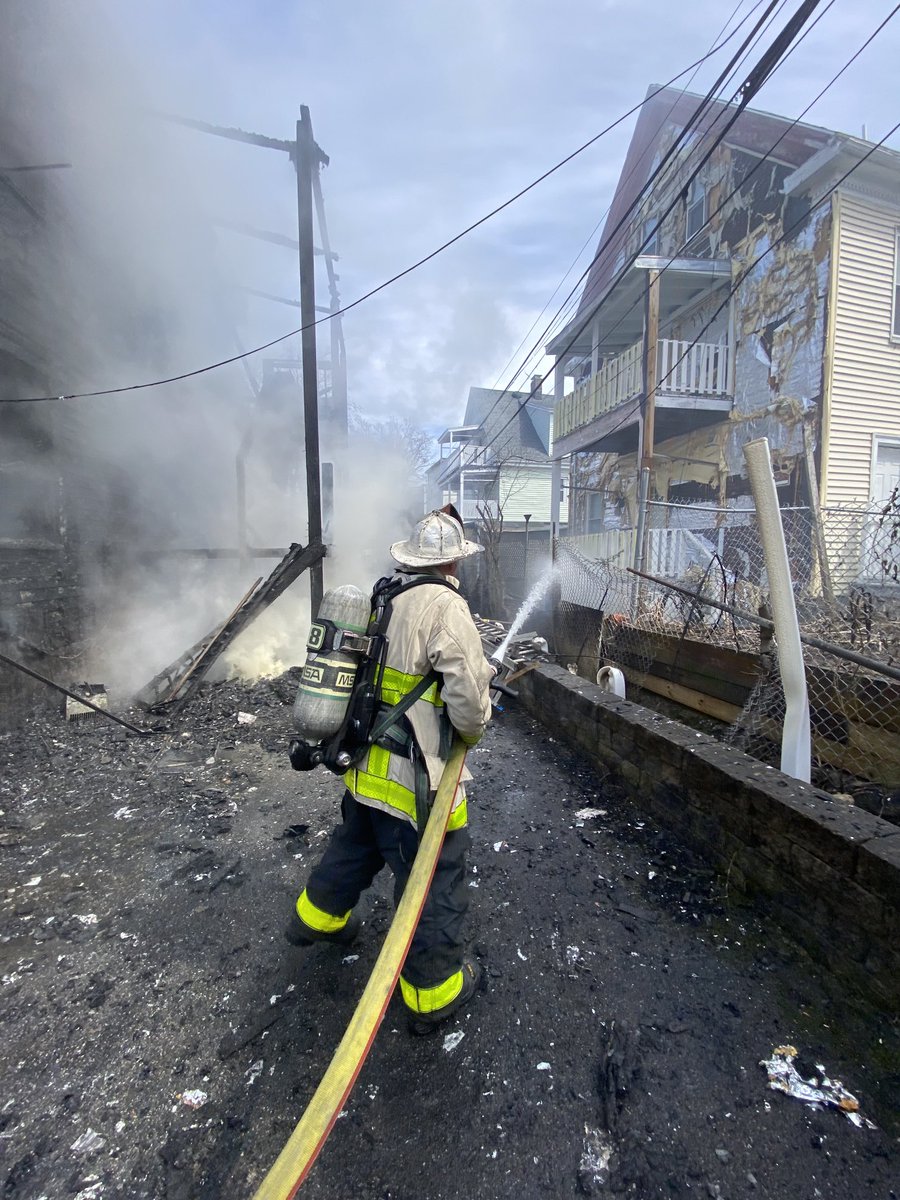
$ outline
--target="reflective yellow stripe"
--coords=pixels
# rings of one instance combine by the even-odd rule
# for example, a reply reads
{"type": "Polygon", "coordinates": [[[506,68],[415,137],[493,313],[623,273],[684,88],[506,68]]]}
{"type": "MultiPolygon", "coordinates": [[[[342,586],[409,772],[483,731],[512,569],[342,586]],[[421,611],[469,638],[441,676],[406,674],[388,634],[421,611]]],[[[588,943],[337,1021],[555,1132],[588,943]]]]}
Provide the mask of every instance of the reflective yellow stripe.
{"type": "MultiPolygon", "coordinates": [[[[385,667],[380,677],[380,685],[381,697],[384,702],[391,705],[395,704],[414,689],[422,681],[423,675],[408,674],[392,668],[385,667]]],[[[421,699],[438,707],[443,707],[443,702],[438,693],[438,687],[439,681],[435,681],[423,695],[421,699]]]]}
{"type": "Polygon", "coordinates": [[[412,985],[401,975],[400,982],[402,997],[407,1007],[418,1013],[432,1013],[452,1002],[459,994],[463,985],[463,973],[460,969],[446,981],[434,987],[426,988],[417,988],[412,985]]]}
{"type": "Polygon", "coordinates": [[[454,831],[467,825],[467,801],[465,798],[451,814],[447,827],[448,831],[454,831]]]}
{"type": "Polygon", "coordinates": [[[372,764],[373,752],[377,750],[379,759],[384,754],[383,769],[375,772],[356,769],[347,772],[344,777],[344,781],[350,791],[356,795],[376,800],[397,810],[416,824],[416,809],[414,793],[402,785],[387,778],[387,768],[390,757],[389,752],[373,746],[369,754],[369,766],[382,767],[381,763],[372,764]]]}
{"type": "Polygon", "coordinates": [[[296,902],[296,911],[301,921],[315,931],[326,933],[331,933],[341,929],[346,925],[352,910],[349,910],[341,916],[333,916],[320,909],[311,902],[305,888],[296,902]]]}
{"type": "MultiPolygon", "coordinates": [[[[385,759],[376,763],[380,773],[352,769],[344,774],[343,780],[349,791],[355,795],[375,800],[394,809],[407,818],[416,826],[416,806],[414,793],[396,781],[386,778],[390,756],[389,752],[379,747],[371,747],[368,766],[373,767],[372,759],[373,751],[377,751],[379,760],[383,754],[385,759]]],[[[452,811],[447,827],[450,832],[467,826],[467,800],[465,799],[452,811]]]]}

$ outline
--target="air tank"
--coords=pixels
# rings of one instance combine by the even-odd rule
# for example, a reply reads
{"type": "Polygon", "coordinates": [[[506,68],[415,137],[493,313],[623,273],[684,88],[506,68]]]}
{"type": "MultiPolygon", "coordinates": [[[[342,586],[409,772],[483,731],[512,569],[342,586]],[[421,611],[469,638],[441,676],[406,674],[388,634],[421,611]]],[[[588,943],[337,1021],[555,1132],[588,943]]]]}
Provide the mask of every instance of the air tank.
{"type": "Polygon", "coordinates": [[[307,655],[293,709],[294,726],[300,739],[314,745],[336,733],[345,717],[361,657],[360,650],[351,651],[341,648],[344,634],[365,635],[371,611],[370,598],[354,585],[344,585],[327,592],[323,597],[316,621],[312,624],[307,645],[307,655]]]}

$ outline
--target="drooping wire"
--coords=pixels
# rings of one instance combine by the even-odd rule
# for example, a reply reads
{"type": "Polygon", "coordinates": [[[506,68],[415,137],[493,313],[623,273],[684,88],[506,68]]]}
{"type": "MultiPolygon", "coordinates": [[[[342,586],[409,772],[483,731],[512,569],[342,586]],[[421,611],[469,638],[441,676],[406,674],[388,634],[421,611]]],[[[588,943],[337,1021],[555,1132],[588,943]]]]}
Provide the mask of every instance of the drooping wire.
{"type": "MultiPolygon", "coordinates": [[[[737,35],[740,25],[710,52],[693,62],[580,146],[517,192],[426,255],[336,311],[327,314],[310,323],[314,327],[346,313],[424,265],[514,203],[640,110],[642,105],[692,71],[716,53],[737,35]]],[[[301,326],[254,348],[195,369],[166,377],[117,387],[51,395],[0,398],[0,403],[34,403],[92,398],[143,390],[186,380],[237,362],[244,358],[263,352],[301,333],[305,327],[301,326]]],[[[771,1],[769,9],[774,7],[775,0],[771,1]]]]}
{"type": "MultiPolygon", "coordinates": [[[[570,298],[604,252],[612,246],[614,238],[631,219],[642,199],[677,152],[679,145],[684,141],[712,103],[717,103],[712,93],[717,90],[725,77],[732,78],[736,72],[732,69],[745,52],[743,46],[724,72],[705,96],[667,152],[609,234],[604,231],[604,237],[594,256],[572,288],[566,300],[570,298]]],[[[679,202],[679,198],[697,176],[742,113],[754,93],[744,84],[734,95],[743,97],[738,104],[730,103],[714,118],[705,136],[710,134],[720,116],[732,113],[724,129],[717,133],[714,139],[675,196],[669,206],[656,220],[657,229],[679,202]]],[[[641,244],[619,271],[604,296],[605,302],[621,284],[637,258],[654,235],[650,234],[641,244]]],[[[499,430],[492,431],[493,442],[514,421],[531,398],[530,394],[515,407],[499,430]]],[[[576,328],[568,343],[561,352],[562,357],[569,351],[593,318],[595,313],[590,312],[576,328]]],[[[777,5],[771,4],[745,42],[744,47],[755,37],[761,25],[777,5]]],[[[772,46],[784,45],[785,31],[791,27],[796,19],[796,12],[787,25],[775,39],[772,46]]],[[[486,421],[510,390],[505,388],[496,399],[493,407],[486,416],[486,421]]],[[[534,390],[542,386],[551,373],[553,367],[542,375],[534,390]]],[[[526,363],[546,336],[546,331],[528,354],[526,363]]],[[[801,9],[816,5],[820,0],[804,0],[801,9]]],[[[771,46],[760,62],[771,60],[771,46]]],[[[759,77],[755,67],[747,79],[759,77]]],[[[764,78],[768,78],[776,67],[770,67],[764,78]]],[[[520,367],[512,378],[516,379],[521,372],[520,367]]],[[[780,0],[779,11],[785,4],[780,0]]],[[[628,309],[618,323],[627,315],[628,309]]]]}
{"type": "MultiPolygon", "coordinates": [[[[526,342],[543,317],[555,297],[596,235],[610,211],[612,200],[595,224],[557,285],[497,376],[492,390],[496,390],[501,380],[512,366],[526,342]]],[[[619,181],[618,188],[628,181],[643,163],[652,144],[670,119],[679,101],[688,91],[700,68],[699,63],[661,121],[643,153],[638,157],[625,178],[619,181]]],[[[746,0],[738,0],[737,4],[714,39],[710,49],[707,53],[711,53],[746,0]]],[[[571,297],[571,291],[542,337],[547,337],[571,297]]],[[[760,5],[764,0],[758,0],[735,29],[735,33],[760,5]]],[[[508,386],[512,386],[519,375],[526,371],[530,354],[508,386]]]]}
{"type": "MultiPolygon", "coordinates": [[[[747,182],[769,157],[777,146],[791,130],[799,123],[802,118],[836,81],[845,72],[895,15],[900,8],[900,3],[895,7],[866,40],[817,95],[807,106],[799,116],[789,123],[787,127],[774,144],[739,183],[720,204],[713,214],[707,217],[706,225],[710,221],[741,188],[745,186],[747,182]]],[[[657,386],[659,386],[668,379],[702,336],[710,327],[716,317],[721,313],[740,284],[746,276],[742,275],[739,280],[729,291],[724,302],[716,311],[711,319],[687,346],[684,352],[672,365],[664,379],[660,380],[657,386]]],[[[629,263],[625,264],[622,271],[604,295],[602,302],[606,302],[609,298],[616,287],[619,286],[624,275],[642,251],[646,244],[646,240],[633,255],[629,263]]],[[[621,419],[617,424],[607,431],[607,435],[616,431],[624,426],[631,418],[637,410],[642,402],[639,396],[634,404],[626,410],[621,419]]],[[[576,330],[569,342],[562,350],[557,357],[564,357],[566,353],[570,350],[581,334],[589,321],[593,319],[595,313],[591,312],[587,319],[576,330]]],[[[495,440],[518,415],[521,410],[530,399],[530,395],[526,400],[522,402],[500,429],[493,434],[495,440]]],[[[861,164],[876,149],[900,127],[900,123],[887,133],[884,139],[873,147],[860,161],[861,164]]],[[[624,312],[615,325],[611,326],[609,332],[613,331],[620,326],[625,317],[631,312],[639,301],[639,298],[624,312]]],[[[670,267],[684,247],[682,246],[674,254],[660,271],[661,274],[670,267]]],[[[780,244],[796,227],[796,223],[773,244],[773,249],[775,244],[780,244]]],[[[540,385],[542,385],[552,372],[553,367],[540,378],[540,385]]],[[[830,2],[817,21],[827,12],[834,2],[834,0],[830,0],[830,2]]],[[[815,206],[800,218],[801,221],[813,211],[815,206]]],[[[784,57],[783,62],[797,45],[795,45],[784,57]]],[[[598,249],[598,255],[594,257],[596,259],[605,247],[598,249]]],[[[766,79],[771,76],[772,70],[769,70],[766,79]]],[[[691,179],[698,172],[695,170],[692,174],[691,179]]],[[[735,122],[729,122],[728,129],[735,122]]],[[[726,129],[720,137],[729,131],[726,129]]],[[[670,212],[673,204],[664,216],[670,212]]],[[[502,398],[502,393],[498,400],[502,398]]],[[[609,238],[605,243],[608,244],[609,238]]],[[[811,28],[807,32],[811,32],[811,28]]]]}
{"type": "MultiPolygon", "coordinates": [[[[582,280],[584,279],[587,272],[584,272],[579,278],[562,303],[556,313],[554,317],[551,321],[545,328],[544,332],[540,336],[539,340],[535,343],[533,345],[526,358],[520,366],[516,375],[511,382],[520,375],[527,374],[527,365],[532,359],[536,357],[539,359],[544,355],[543,347],[546,343],[548,339],[553,335],[553,329],[561,323],[562,321],[563,327],[568,319],[568,314],[577,306],[577,302],[574,298],[578,287],[582,280]]],[[[793,54],[809,34],[811,34],[820,21],[821,21],[833,5],[835,2],[835,0],[828,0],[828,2],[823,10],[818,14],[816,18],[796,41],[790,48],[779,65],[779,66],[783,66],[792,53],[793,54]]],[[[848,62],[845,66],[832,80],[830,84],[821,92],[811,104],[807,106],[803,113],[800,114],[800,117],[796,118],[789,128],[798,122],[806,112],[808,112],[812,105],[818,101],[824,93],[836,80],[850,64],[848,62]]],[[[671,113],[678,104],[678,100],[676,100],[671,107],[667,116],[663,122],[663,126],[665,122],[671,114],[671,113]]],[[[627,182],[627,181],[633,173],[634,167],[624,181],[620,181],[618,186],[621,187],[623,182],[627,182]]],[[[599,247],[597,254],[593,257],[596,259],[602,251],[604,247],[599,247]]],[[[528,334],[530,334],[537,322],[537,319],[529,329],[528,334]]],[[[749,179],[753,172],[752,172],[742,181],[742,185],[749,179]]],[[[763,161],[765,161],[765,158],[759,162],[754,170],[761,166],[763,161]]],[[[572,268],[571,266],[564,277],[564,278],[568,276],[572,268]]],[[[600,222],[595,226],[594,233],[596,230],[599,226],[600,222]]],[[[518,346],[516,353],[518,353],[518,351],[521,347],[522,343],[518,346]]],[[[687,89],[684,89],[681,93],[682,97],[687,89]]],[[[604,215],[607,215],[609,211],[609,207],[608,207],[604,215]]],[[[508,363],[506,368],[504,368],[504,373],[508,369],[509,365],[508,363]]],[[[543,311],[542,309],[542,316],[547,307],[546,304],[543,311]]],[[[578,256],[579,258],[583,250],[583,246],[581,251],[580,251],[578,256]]],[[[640,253],[639,249],[634,256],[635,257],[640,253]]],[[[645,154],[641,156],[641,160],[646,156],[646,151],[645,154]]],[[[876,32],[876,33],[880,31],[881,25],[876,32]]],[[[558,288],[552,293],[555,295],[558,288]]],[[[721,211],[721,207],[715,211],[721,211]]],[[[593,259],[589,266],[593,264],[593,259]]],[[[864,45],[861,49],[865,49],[864,45]]],[[[628,312],[632,311],[629,308],[628,312]]],[[[603,219],[601,216],[601,223],[603,219]]],[[[890,20],[890,17],[886,19],[890,20]]],[[[865,43],[866,46],[869,43],[865,43]]],[[[523,339],[523,343],[524,341],[527,339],[523,339]]],[[[747,20],[746,16],[744,19],[747,20]]],[[[514,359],[515,355],[512,356],[514,359]]],[[[660,125],[660,130],[662,127],[660,125]]],[[[657,129],[657,134],[659,131],[657,129]]],[[[710,217],[708,220],[712,219],[710,217]]],[[[768,152],[771,153],[771,150],[768,152]]],[[[643,244],[646,245],[646,242],[643,244]]],[[[777,12],[775,15],[777,16],[777,12]]]]}

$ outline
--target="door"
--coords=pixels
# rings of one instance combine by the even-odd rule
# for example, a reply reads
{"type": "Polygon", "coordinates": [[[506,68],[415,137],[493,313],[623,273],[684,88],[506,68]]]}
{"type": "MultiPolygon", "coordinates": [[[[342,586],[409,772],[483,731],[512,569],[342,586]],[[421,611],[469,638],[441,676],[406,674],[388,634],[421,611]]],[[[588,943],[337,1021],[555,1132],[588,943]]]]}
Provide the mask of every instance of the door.
{"type": "Polygon", "coordinates": [[[876,437],[874,441],[872,467],[872,494],[874,515],[871,526],[871,534],[866,566],[869,577],[885,584],[900,584],[900,439],[884,439],[876,437]]]}

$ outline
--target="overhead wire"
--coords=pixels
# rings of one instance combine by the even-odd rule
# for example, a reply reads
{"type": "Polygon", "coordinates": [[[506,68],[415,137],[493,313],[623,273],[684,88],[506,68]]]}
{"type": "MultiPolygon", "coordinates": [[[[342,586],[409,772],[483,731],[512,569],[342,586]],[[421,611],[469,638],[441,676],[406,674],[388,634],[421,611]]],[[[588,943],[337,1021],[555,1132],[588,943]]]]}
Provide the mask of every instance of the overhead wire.
{"type": "MultiPolygon", "coordinates": [[[[824,203],[851,174],[892,136],[900,129],[900,120],[894,126],[833,185],[793,223],[762,252],[738,277],[731,286],[725,298],[706,323],[688,344],[686,349],[662,378],[657,382],[657,388],[668,380],[693,347],[711,327],[714,322],[746,279],[765,257],[780,245],[815,211],[824,203]]],[[[606,432],[605,436],[615,433],[626,425],[639,409],[644,400],[639,396],[623,414],[619,421],[606,432]]]]}
{"type": "MultiPolygon", "coordinates": [[[[577,301],[574,296],[580,284],[585,278],[593,264],[606,248],[606,245],[610,242],[620,226],[617,227],[597,250],[587,267],[578,278],[562,303],[556,314],[527,355],[525,362],[518,370],[517,374],[513,378],[517,378],[521,374],[526,373],[526,365],[528,361],[536,355],[541,358],[543,355],[541,348],[546,342],[547,338],[551,336],[553,327],[558,324],[561,319],[564,323],[566,319],[566,312],[570,311],[577,306],[577,301]]],[[[765,29],[761,29],[748,47],[743,57],[748,57],[759,41],[765,33],[765,29]]],[[[769,25],[771,25],[785,6],[787,0],[779,0],[778,7],[769,20],[769,25]]],[[[671,113],[678,104],[677,98],[671,106],[667,115],[657,130],[657,134],[666,123],[671,113]]],[[[624,181],[620,180],[619,187],[628,180],[637,168],[638,164],[637,162],[625,178],[624,181]]],[[[737,75],[739,67],[735,67],[728,78],[731,80],[737,75]]],[[[744,23],[759,5],[757,5],[744,18],[737,28],[744,23]]],[[[611,205],[606,208],[605,216],[610,212],[611,205]]],[[[829,0],[828,8],[836,1],[835,0],[829,0]]],[[[674,170],[678,170],[679,164],[674,164],[674,170]]],[[[653,99],[653,95],[648,95],[647,100],[653,99]]],[[[705,132],[708,134],[712,132],[712,127],[705,132]]],[[[638,162],[642,161],[646,155],[646,151],[645,153],[638,162]]],[[[631,214],[631,209],[625,218],[627,219],[631,214]]],[[[594,232],[599,227],[600,221],[595,227],[594,232]]],[[[717,97],[716,103],[723,103],[717,97]]],[[[532,323],[532,330],[537,322],[532,323]]],[[[820,18],[817,18],[817,20],[811,28],[817,23],[820,18]]],[[[682,97],[686,90],[682,89],[682,97]]],[[[567,271],[566,276],[570,273],[567,271]]],[[[636,199],[640,200],[640,196],[636,199]]]]}
{"type": "MultiPolygon", "coordinates": [[[[850,66],[854,63],[868,46],[900,9],[900,4],[897,4],[883,21],[876,28],[832,78],[809,103],[799,116],[792,121],[766,153],[721,202],[716,210],[707,217],[706,225],[719,213],[736,193],[741,190],[789,133],[850,66]]],[[[657,383],[657,387],[667,380],[708,329],[743,281],[743,277],[733,284],[726,299],[710,320],[688,344],[686,349],[662,379],[657,383]]],[[[607,432],[612,433],[623,427],[640,406],[642,401],[639,396],[635,402],[623,415],[622,419],[607,432]]],[[[660,275],[674,263],[687,243],[685,243],[674,252],[661,270],[660,275]]],[[[860,163],[878,148],[895,132],[898,126],[896,126],[860,160],[860,163]]],[[[640,300],[636,300],[609,330],[614,331],[640,300]]],[[[776,241],[770,249],[784,241],[797,226],[793,225],[786,231],[776,241]]],[[[799,217],[800,223],[808,217],[818,204],[799,217]]],[[[621,372],[621,368],[613,378],[613,383],[621,372]]]]}
{"type": "MultiPolygon", "coordinates": [[[[482,425],[489,420],[505,398],[511,394],[514,383],[534,354],[545,343],[550,331],[567,305],[571,302],[579,286],[589,273],[593,265],[610,245],[617,234],[631,219],[642,199],[671,167],[673,178],[681,168],[677,156],[681,144],[687,140],[711,105],[721,103],[720,93],[731,85],[746,61],[786,4],[788,0],[775,0],[766,10],[715,82],[703,97],[674,141],[631,202],[623,215],[608,235],[605,230],[603,240],[580,277],[576,280],[561,307],[503,390],[496,397],[482,420],[482,425]]],[[[498,438],[517,418],[536,393],[536,388],[517,403],[500,429],[491,432],[492,444],[496,445],[498,438]]],[[[740,29],[760,6],[756,4],[737,26],[735,32],[740,29]]],[[[657,132],[663,127],[677,104],[677,99],[670,107],[667,115],[657,132]]],[[[703,136],[708,136],[714,127],[719,113],[703,136]]],[[[540,377],[541,388],[549,374],[549,370],[540,377]]],[[[622,272],[623,276],[632,263],[627,263],[622,272]]],[[[647,99],[651,99],[659,92],[653,92],[647,99]]],[[[637,169],[637,162],[627,178],[637,169]]],[[[710,150],[715,150],[716,140],[710,150]]],[[[453,460],[448,460],[449,468],[453,460]]]]}
{"type": "MultiPolygon", "coordinates": [[[[713,103],[720,103],[712,95],[726,77],[730,79],[736,72],[732,69],[744,55],[743,46],[729,66],[703,98],[687,123],[609,234],[604,231],[604,237],[593,258],[569,293],[569,299],[604,252],[611,247],[614,238],[632,218],[642,199],[677,152],[678,148],[713,103]]],[[[716,117],[704,136],[708,136],[721,115],[732,114],[724,130],[717,133],[712,143],[676,194],[669,206],[657,219],[656,228],[660,227],[663,221],[671,212],[745,108],[754,93],[743,85],[734,96],[743,95],[739,104],[729,103],[716,117]]],[[[624,263],[604,296],[605,301],[622,282],[636,259],[649,241],[648,236],[628,261],[624,263]]],[[[530,395],[515,408],[503,426],[492,435],[495,440],[516,418],[530,399],[530,395]]],[[[595,315],[591,312],[578,327],[562,353],[566,354],[595,315]]],[[[773,47],[783,44],[787,30],[793,27],[797,13],[776,37],[773,47]]],[[[812,10],[821,0],[805,0],[797,11],[812,10]]],[[[763,22],[777,6],[779,12],[784,6],[785,0],[778,4],[771,4],[762,17],[763,22]]],[[[768,62],[773,51],[771,46],[759,63],[768,62]]],[[[762,22],[758,22],[744,46],[756,35],[762,22]]],[[[505,389],[495,401],[495,408],[509,392],[505,389]]],[[[541,376],[540,385],[544,383],[551,373],[552,367],[541,376]]],[[[535,348],[545,340],[545,333],[529,354],[529,359],[535,348]]],[[[748,78],[758,77],[758,65],[748,78]]],[[[768,78],[775,68],[770,66],[764,77],[768,78]]],[[[522,368],[512,378],[517,378],[522,368]]]]}
{"type": "MultiPolygon", "coordinates": [[[[305,328],[314,327],[343,315],[432,260],[456,243],[503,211],[585,151],[641,109],[644,103],[666,89],[714,55],[736,36],[740,25],[719,46],[693,62],[577,148],[511,196],[415,262],[342,307],[315,320],[307,326],[301,326],[242,353],[230,356],[198,368],[165,377],[122,386],[87,391],[25,397],[0,397],[0,403],[36,403],[93,398],[149,389],[187,380],[231,364],[269,349],[303,332],[305,328]]],[[[778,0],[771,0],[768,12],[778,0]]]]}
{"type": "MultiPolygon", "coordinates": [[[[717,208],[708,214],[703,226],[688,238],[671,256],[668,261],[660,270],[660,275],[669,269],[694,237],[702,231],[727,204],[749,181],[771,156],[783,140],[849,67],[896,13],[900,4],[881,23],[852,56],[820,91],[799,115],[788,123],[784,131],[752,167],[720,202],[717,208]]],[[[782,65],[812,31],[833,5],[835,0],[830,1],[816,19],[790,49],[782,61],[782,65]]],[[[619,319],[607,331],[607,335],[619,328],[625,319],[643,299],[639,296],[623,313],[619,319]]],[[[655,230],[632,254],[624,269],[627,272],[655,235],[655,230]]],[[[538,347],[544,345],[556,320],[556,317],[532,349],[529,356],[533,356],[538,347]]],[[[613,293],[620,281],[616,280],[607,290],[601,303],[605,303],[613,293]]],[[[606,247],[602,245],[595,256],[595,261],[606,247]]],[[[618,378],[619,371],[612,379],[618,378]]],[[[544,375],[542,381],[549,377],[544,375]]],[[[579,328],[578,335],[583,331],[579,328]]],[[[519,374],[524,369],[520,367],[519,374]]]]}
{"type": "MultiPolygon", "coordinates": [[[[896,14],[900,7],[899,3],[892,10],[868,37],[851,57],[832,78],[810,103],[806,107],[800,115],[792,120],[773,145],[766,153],[732,190],[719,205],[715,212],[709,215],[705,223],[706,225],[716,215],[741,188],[745,186],[747,182],[763,164],[777,147],[784,138],[802,119],[806,114],[853,63],[896,14]]],[[[683,354],[674,362],[664,378],[660,380],[657,386],[669,378],[697,342],[704,332],[709,329],[711,323],[710,321],[688,345],[683,354]]],[[[646,240],[634,253],[629,263],[625,265],[619,277],[615,279],[604,295],[601,303],[606,302],[616,287],[621,283],[621,279],[642,251],[646,244],[646,240]]],[[[628,422],[642,402],[639,396],[634,404],[629,408],[618,423],[609,430],[608,433],[615,432],[628,422]]],[[[589,321],[593,319],[595,313],[591,312],[585,322],[577,328],[572,338],[569,342],[563,349],[558,357],[562,357],[569,351],[583,331],[589,321]]],[[[612,326],[608,332],[611,332],[620,326],[625,317],[629,314],[640,301],[640,296],[622,315],[616,323],[612,326]]],[[[518,409],[511,414],[508,421],[495,433],[495,437],[499,435],[516,417],[521,409],[527,401],[526,399],[518,409]]],[[[669,268],[684,248],[686,242],[670,257],[668,262],[660,270],[660,274],[669,268]]],[[[803,35],[805,37],[832,6],[835,0],[830,0],[824,11],[803,35]]],[[[801,37],[791,48],[789,52],[783,56],[782,63],[786,60],[802,39],[801,37]]],[[[715,311],[717,316],[720,313],[730,297],[735,293],[733,289],[721,307],[715,311]]],[[[541,385],[548,378],[553,368],[550,368],[541,378],[541,385]]],[[[674,203],[660,219],[660,223],[672,208],[674,203]]],[[[894,130],[891,130],[885,137],[884,141],[893,134],[894,130]]],[[[772,70],[770,68],[764,78],[770,77],[772,70]]],[[[621,373],[621,367],[620,370],[613,378],[613,382],[621,373]]],[[[601,247],[598,251],[597,258],[605,247],[601,247]]],[[[735,122],[732,120],[729,124],[728,129],[735,122]]],[[[697,172],[695,171],[691,177],[692,179],[697,172]]],[[[679,195],[684,191],[683,187],[679,193],[679,195]]],[[[606,244],[610,243],[608,238],[606,244]]]]}
{"type": "MultiPolygon", "coordinates": [[[[497,376],[492,390],[495,390],[512,365],[533,331],[541,320],[558,292],[579,261],[585,250],[593,241],[600,227],[610,212],[612,200],[595,224],[557,285],[497,376]]],[[[624,180],[619,181],[619,187],[626,183],[643,163],[652,143],[668,122],[678,103],[677,98],[672,103],[656,130],[647,147],[633,165],[624,180]]],[[[739,0],[715,38],[707,53],[711,54],[745,1],[739,0]]],[[[697,65],[679,94],[682,99],[691,86],[703,62],[697,65]]],[[[758,1],[745,16],[732,33],[737,32],[764,0],[758,1]]],[[[560,319],[559,309],[548,330],[560,319]]],[[[523,363],[517,374],[523,374],[527,368],[523,363]]],[[[562,306],[567,305],[571,292],[562,306]]],[[[508,387],[515,383],[515,376],[508,387]]]]}

